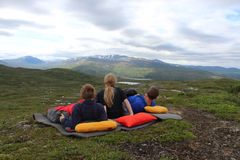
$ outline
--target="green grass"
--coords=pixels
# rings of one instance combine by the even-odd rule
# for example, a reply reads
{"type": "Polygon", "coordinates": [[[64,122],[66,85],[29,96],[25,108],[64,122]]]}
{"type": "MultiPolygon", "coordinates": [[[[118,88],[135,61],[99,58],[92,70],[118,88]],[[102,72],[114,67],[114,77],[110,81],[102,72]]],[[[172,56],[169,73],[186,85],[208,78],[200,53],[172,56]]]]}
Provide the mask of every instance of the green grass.
{"type": "MultiPolygon", "coordinates": [[[[195,138],[191,130],[190,122],[184,121],[166,120],[143,129],[129,132],[119,131],[103,136],[88,138],[81,138],[67,137],[63,136],[54,128],[33,122],[32,114],[36,112],[46,113],[47,109],[54,106],[77,102],[81,86],[86,83],[92,83],[99,91],[103,86],[102,81],[102,77],[93,77],[62,69],[55,69],[42,71],[40,70],[16,69],[0,67],[0,159],[88,159],[93,160],[116,159],[135,159],[131,153],[123,150],[124,144],[129,143],[131,144],[145,142],[154,142],[165,143],[188,140],[195,138]],[[30,126],[30,128],[23,128],[19,122],[30,126]]],[[[168,105],[170,104],[176,107],[192,107],[197,108],[211,112],[224,119],[239,120],[240,114],[238,93],[233,88],[240,85],[239,81],[225,80],[218,80],[214,81],[211,80],[207,81],[184,82],[152,81],[146,81],[137,87],[138,92],[142,93],[151,85],[156,85],[167,90],[161,91],[161,95],[157,100],[157,104],[168,105]],[[168,91],[173,89],[182,90],[188,87],[198,88],[198,90],[185,93],[179,93],[168,91]]],[[[130,86],[124,85],[119,86],[125,88],[130,86]]],[[[163,157],[160,159],[172,159],[167,157],[163,157]]]]}
{"type": "MultiPolygon", "coordinates": [[[[163,94],[169,98],[166,99],[160,97],[159,102],[165,105],[171,104],[177,107],[188,107],[195,108],[213,113],[218,117],[223,119],[240,121],[240,108],[239,91],[237,90],[240,85],[240,81],[227,79],[223,79],[219,80],[212,80],[194,81],[185,83],[184,87],[178,89],[184,91],[184,88],[192,87],[198,90],[193,90],[183,93],[164,92],[163,94]]],[[[180,84],[177,86],[181,86],[180,84]]]]}

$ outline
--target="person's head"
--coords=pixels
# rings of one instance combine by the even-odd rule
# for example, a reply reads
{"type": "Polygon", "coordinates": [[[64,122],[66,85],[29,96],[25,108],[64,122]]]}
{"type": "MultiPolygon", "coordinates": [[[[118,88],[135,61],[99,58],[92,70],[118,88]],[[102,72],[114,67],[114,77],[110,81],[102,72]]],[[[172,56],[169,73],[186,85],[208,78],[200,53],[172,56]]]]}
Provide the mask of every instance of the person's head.
{"type": "Polygon", "coordinates": [[[107,106],[107,107],[111,107],[113,104],[114,92],[114,88],[117,81],[117,77],[114,74],[110,73],[106,75],[105,74],[104,81],[105,88],[104,93],[104,100],[107,106]]]}
{"type": "Polygon", "coordinates": [[[96,92],[94,87],[90,84],[87,84],[83,85],[80,91],[80,98],[82,99],[89,100],[95,98],[96,92]]]}
{"type": "Polygon", "coordinates": [[[157,87],[153,86],[151,86],[146,93],[146,95],[147,95],[149,99],[153,100],[157,98],[159,94],[159,91],[157,87]]]}
{"type": "Polygon", "coordinates": [[[106,86],[114,87],[117,81],[117,77],[113,74],[112,73],[107,73],[109,74],[105,75],[104,80],[105,87],[106,86]]]}

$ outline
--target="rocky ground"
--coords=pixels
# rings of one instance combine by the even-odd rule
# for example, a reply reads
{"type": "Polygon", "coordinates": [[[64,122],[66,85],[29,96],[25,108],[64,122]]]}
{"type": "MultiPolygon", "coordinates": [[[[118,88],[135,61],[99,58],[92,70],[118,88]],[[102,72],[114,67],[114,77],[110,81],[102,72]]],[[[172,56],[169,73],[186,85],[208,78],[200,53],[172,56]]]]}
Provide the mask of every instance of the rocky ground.
{"type": "Polygon", "coordinates": [[[132,144],[124,144],[124,150],[128,152],[133,153],[136,159],[141,160],[150,160],[159,159],[161,157],[172,157],[169,159],[186,160],[240,160],[240,124],[236,122],[232,121],[228,121],[222,120],[209,113],[193,109],[182,109],[181,111],[183,118],[191,123],[193,127],[192,130],[196,138],[190,141],[178,142],[163,144],[158,143],[160,142],[151,142],[132,144]]]}

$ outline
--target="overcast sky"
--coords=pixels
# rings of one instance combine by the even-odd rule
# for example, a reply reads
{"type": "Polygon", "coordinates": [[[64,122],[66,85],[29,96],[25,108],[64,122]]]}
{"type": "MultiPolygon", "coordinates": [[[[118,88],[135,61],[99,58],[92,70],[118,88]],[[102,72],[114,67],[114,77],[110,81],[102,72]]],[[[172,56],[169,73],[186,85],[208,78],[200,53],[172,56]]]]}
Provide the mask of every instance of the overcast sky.
{"type": "Polygon", "coordinates": [[[123,54],[123,55],[153,59],[159,59],[166,62],[178,64],[201,65],[213,65],[229,67],[240,67],[240,0],[43,0],[39,1],[29,0],[0,0],[0,59],[6,59],[19,57],[29,55],[48,60],[57,58],[62,59],[93,55],[123,54]]]}

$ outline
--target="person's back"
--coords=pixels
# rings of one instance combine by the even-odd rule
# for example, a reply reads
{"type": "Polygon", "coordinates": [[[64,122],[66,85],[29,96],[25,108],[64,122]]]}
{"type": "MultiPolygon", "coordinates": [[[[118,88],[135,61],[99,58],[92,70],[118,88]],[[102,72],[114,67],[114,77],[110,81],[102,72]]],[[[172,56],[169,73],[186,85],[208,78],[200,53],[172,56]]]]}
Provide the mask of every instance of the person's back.
{"type": "Polygon", "coordinates": [[[86,100],[82,103],[79,103],[74,106],[74,111],[72,112],[76,113],[74,114],[79,113],[78,115],[80,118],[80,122],[96,121],[100,121],[107,118],[106,117],[102,112],[105,112],[103,106],[101,104],[97,103],[93,100],[86,100]]]}
{"type": "Polygon", "coordinates": [[[105,101],[104,98],[104,91],[106,90],[102,90],[98,93],[96,99],[97,97],[97,102],[98,102],[106,106],[107,114],[108,118],[115,119],[113,118],[117,118],[124,115],[124,111],[122,105],[122,104],[126,98],[125,94],[124,93],[120,88],[114,87],[114,92],[113,103],[111,107],[108,107],[108,106],[105,101]]]}
{"type": "Polygon", "coordinates": [[[133,114],[130,103],[129,103],[125,94],[122,89],[115,87],[115,85],[117,81],[117,79],[115,75],[111,73],[109,73],[104,77],[104,81],[105,89],[102,90],[97,94],[96,99],[97,102],[103,104],[107,112],[108,118],[112,119],[117,118],[124,115],[123,102],[125,103],[124,107],[126,107],[130,115],[132,115],[133,114]]]}
{"type": "Polygon", "coordinates": [[[130,96],[129,95],[128,100],[132,107],[133,112],[135,113],[144,112],[144,107],[148,105],[147,104],[144,99],[144,96],[142,95],[133,95],[135,96],[130,96]]]}
{"type": "Polygon", "coordinates": [[[129,95],[128,100],[132,107],[133,112],[136,113],[142,112],[146,111],[144,109],[145,106],[154,106],[156,105],[155,100],[158,97],[159,93],[158,89],[155,87],[150,87],[148,91],[147,91],[145,95],[141,95],[137,94],[139,95],[130,96],[129,95]]]}
{"type": "Polygon", "coordinates": [[[89,84],[85,84],[81,89],[80,94],[81,99],[84,99],[84,102],[74,105],[72,115],[67,117],[63,115],[61,115],[60,120],[61,123],[64,128],[69,131],[74,130],[75,127],[78,123],[92,121],[98,121],[107,120],[107,116],[104,108],[102,104],[99,104],[94,101],[95,95],[95,90],[93,86],[89,84]]]}

